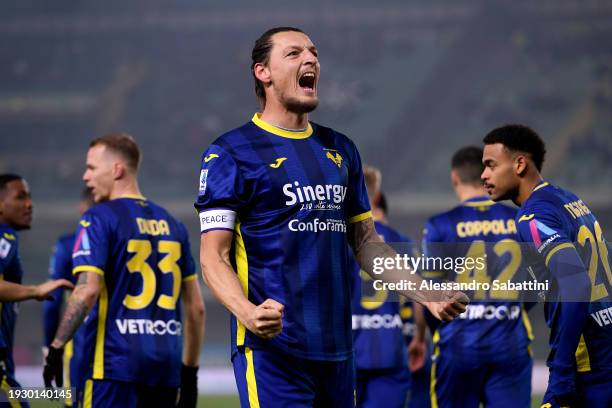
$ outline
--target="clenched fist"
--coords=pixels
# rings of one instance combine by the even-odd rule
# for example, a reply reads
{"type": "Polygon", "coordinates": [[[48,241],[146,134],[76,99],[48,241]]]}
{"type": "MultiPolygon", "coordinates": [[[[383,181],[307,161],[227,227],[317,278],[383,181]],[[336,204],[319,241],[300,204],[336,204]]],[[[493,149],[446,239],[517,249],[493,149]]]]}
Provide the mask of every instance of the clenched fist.
{"type": "Polygon", "coordinates": [[[242,322],[248,330],[257,336],[265,339],[269,339],[274,337],[281,333],[282,327],[282,320],[284,305],[272,299],[268,299],[252,309],[244,321],[242,322]]]}

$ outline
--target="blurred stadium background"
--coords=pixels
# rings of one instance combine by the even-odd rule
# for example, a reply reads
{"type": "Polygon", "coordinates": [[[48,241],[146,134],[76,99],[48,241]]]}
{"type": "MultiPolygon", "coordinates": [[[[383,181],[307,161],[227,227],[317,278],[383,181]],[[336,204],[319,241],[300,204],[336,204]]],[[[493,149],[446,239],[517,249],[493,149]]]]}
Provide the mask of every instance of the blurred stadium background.
{"type": "MultiPolygon", "coordinates": [[[[479,144],[487,130],[508,122],[524,122],[539,131],[548,144],[545,177],[578,193],[598,215],[608,237],[612,236],[612,2],[601,0],[526,0],[346,1],[330,2],[315,0],[305,3],[271,0],[265,2],[180,0],[169,2],[145,0],[85,3],[63,0],[48,2],[25,0],[0,3],[0,172],[18,172],[29,180],[35,200],[34,229],[21,235],[25,282],[37,282],[46,278],[50,250],[57,236],[75,228],[85,153],[90,139],[111,131],[125,131],[135,136],[145,153],[140,182],[146,196],[165,205],[189,226],[195,258],[198,254],[198,224],[192,205],[197,187],[199,156],[210,142],[221,133],[247,121],[257,109],[249,67],[252,42],[266,29],[277,24],[303,27],[319,48],[321,65],[320,104],[312,119],[340,130],[356,141],[365,162],[381,167],[393,224],[419,241],[424,219],[455,204],[448,180],[449,158],[453,151],[466,144],[479,144]]],[[[220,378],[229,366],[229,314],[204,290],[209,313],[202,366],[213,369],[211,378],[220,378]]],[[[41,362],[41,303],[29,302],[21,304],[15,356],[19,366],[38,366],[41,362]]],[[[546,357],[546,330],[540,309],[530,313],[537,336],[533,350],[540,361],[546,357]]]]}

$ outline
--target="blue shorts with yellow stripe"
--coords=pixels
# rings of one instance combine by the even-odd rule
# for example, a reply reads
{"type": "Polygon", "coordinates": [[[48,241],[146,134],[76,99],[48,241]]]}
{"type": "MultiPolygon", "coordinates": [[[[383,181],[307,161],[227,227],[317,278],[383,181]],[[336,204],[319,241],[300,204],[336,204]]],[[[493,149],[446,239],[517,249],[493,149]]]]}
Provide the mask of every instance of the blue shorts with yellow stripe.
{"type": "Polygon", "coordinates": [[[0,387],[0,407],[21,408],[29,408],[30,406],[28,402],[24,400],[21,401],[17,400],[8,400],[8,394],[9,390],[19,388],[22,386],[11,376],[4,375],[1,380],[0,387]]]}
{"type": "Polygon", "coordinates": [[[94,380],[90,379],[84,382],[83,390],[80,391],[78,396],[79,402],[79,407],[86,408],[147,407],[161,407],[174,408],[177,402],[178,388],[174,387],[149,386],[135,383],[105,379],[103,380],[94,380]]]}
{"type": "Polygon", "coordinates": [[[431,386],[430,391],[432,408],[478,408],[482,405],[486,408],[529,408],[531,404],[531,385],[533,361],[527,350],[523,355],[510,359],[496,360],[483,358],[479,359],[468,359],[451,352],[438,351],[434,353],[431,374],[431,386]]]}
{"type": "Polygon", "coordinates": [[[352,357],[342,361],[319,361],[302,359],[271,349],[251,349],[247,347],[241,347],[232,357],[233,367],[242,408],[277,407],[353,407],[355,403],[355,375],[352,357]]]}

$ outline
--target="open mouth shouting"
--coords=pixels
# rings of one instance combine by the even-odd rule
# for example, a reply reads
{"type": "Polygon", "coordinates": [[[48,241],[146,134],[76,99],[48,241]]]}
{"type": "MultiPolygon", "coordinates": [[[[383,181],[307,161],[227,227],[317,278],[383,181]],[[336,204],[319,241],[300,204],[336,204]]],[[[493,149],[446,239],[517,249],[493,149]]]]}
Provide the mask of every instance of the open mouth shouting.
{"type": "Polygon", "coordinates": [[[312,96],[316,95],[316,81],[317,77],[315,71],[304,71],[298,78],[298,85],[301,91],[307,95],[312,96]]]}

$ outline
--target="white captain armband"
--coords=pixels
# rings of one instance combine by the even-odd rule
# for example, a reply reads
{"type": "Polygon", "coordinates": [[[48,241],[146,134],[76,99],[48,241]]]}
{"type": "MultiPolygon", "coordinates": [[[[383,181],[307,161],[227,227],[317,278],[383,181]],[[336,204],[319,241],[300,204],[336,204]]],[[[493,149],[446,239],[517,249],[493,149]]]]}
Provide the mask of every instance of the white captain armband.
{"type": "Polygon", "coordinates": [[[209,210],[205,210],[199,213],[201,233],[216,229],[233,230],[235,225],[236,216],[236,212],[226,209],[213,209],[209,210]]]}

